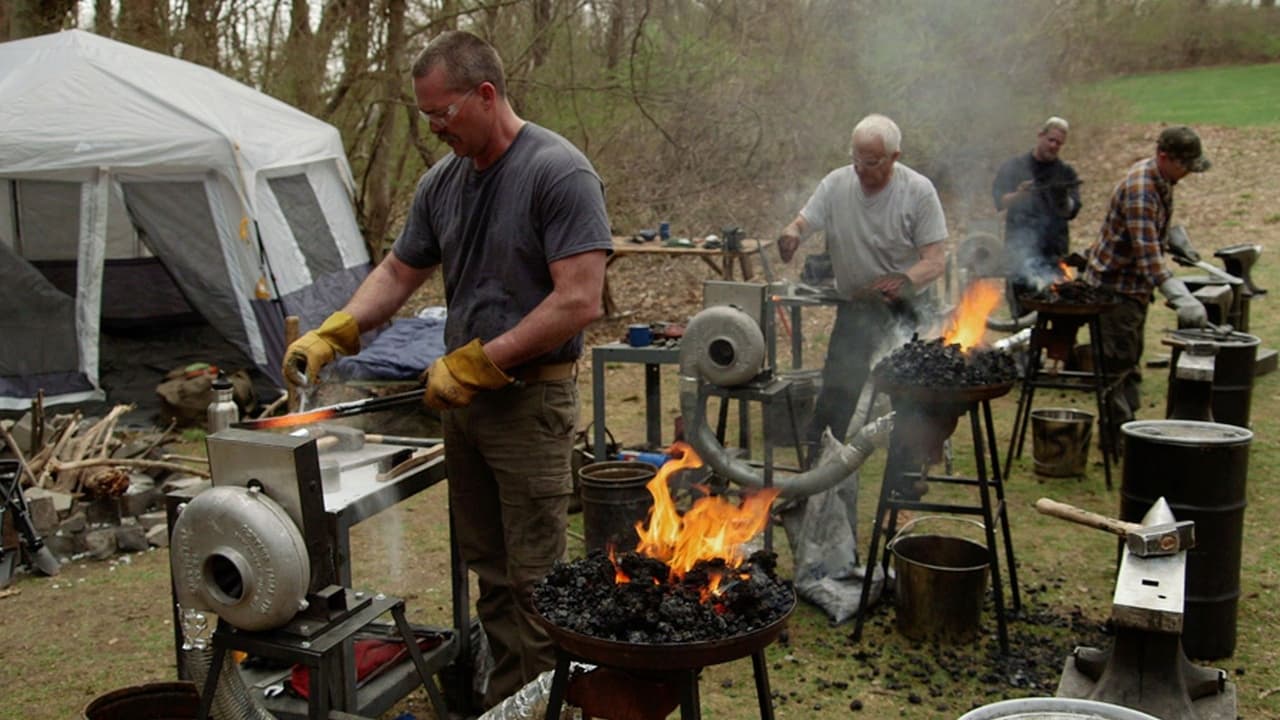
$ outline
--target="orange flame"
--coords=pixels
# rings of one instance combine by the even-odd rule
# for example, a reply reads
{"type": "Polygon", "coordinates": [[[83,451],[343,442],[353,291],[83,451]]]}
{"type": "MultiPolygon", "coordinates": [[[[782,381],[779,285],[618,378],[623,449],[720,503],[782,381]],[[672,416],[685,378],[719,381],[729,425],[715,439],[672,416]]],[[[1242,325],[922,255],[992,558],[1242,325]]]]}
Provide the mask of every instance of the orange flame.
{"type": "Polygon", "coordinates": [[[982,279],[974,282],[966,289],[944,335],[944,342],[949,345],[958,343],[965,352],[981,343],[985,335],[987,319],[1001,300],[1003,292],[998,280],[991,279],[982,279]]]}
{"type": "MultiPolygon", "coordinates": [[[[691,446],[677,441],[667,453],[675,458],[663,465],[646,487],[655,500],[647,523],[637,523],[636,528],[639,538],[636,552],[665,562],[671,569],[672,581],[681,579],[700,561],[721,559],[727,568],[737,568],[744,560],[742,546],[765,529],[768,523],[770,506],[781,491],[777,488],[767,488],[743,497],[740,503],[716,496],[701,497],[681,516],[668,489],[668,478],[679,470],[702,466],[702,462],[691,446]]],[[[704,592],[704,599],[715,594],[723,578],[711,577],[709,586],[704,592]]],[[[618,569],[617,576],[619,582],[629,582],[627,576],[618,569]]]]}
{"type": "Polygon", "coordinates": [[[1065,263],[1066,262],[1061,261],[1057,264],[1061,274],[1061,277],[1056,284],[1063,282],[1070,282],[1076,278],[1076,273],[1075,269],[1065,263]]]}

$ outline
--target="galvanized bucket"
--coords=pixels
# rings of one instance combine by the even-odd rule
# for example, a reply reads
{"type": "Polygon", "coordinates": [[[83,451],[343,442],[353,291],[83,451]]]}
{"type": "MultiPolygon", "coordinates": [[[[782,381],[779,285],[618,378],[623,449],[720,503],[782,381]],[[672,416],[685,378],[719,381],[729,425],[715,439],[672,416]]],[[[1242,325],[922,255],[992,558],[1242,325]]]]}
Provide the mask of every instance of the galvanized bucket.
{"type": "Polygon", "coordinates": [[[1087,464],[1094,414],[1086,411],[1066,408],[1046,408],[1031,411],[1034,466],[1036,474],[1052,477],[1070,477],[1084,475],[1087,464]]]}
{"type": "Polygon", "coordinates": [[[977,634],[990,571],[990,555],[985,545],[957,536],[929,534],[906,534],[918,523],[928,520],[949,520],[984,527],[981,523],[970,520],[940,516],[924,516],[906,523],[887,545],[894,558],[896,577],[896,627],[908,639],[959,642],[971,639],[977,634]]]}
{"type": "Polygon", "coordinates": [[[585,546],[588,551],[613,549],[619,552],[634,550],[639,540],[635,525],[646,520],[654,501],[646,486],[655,476],[657,468],[649,463],[633,461],[606,461],[585,465],[579,471],[584,528],[585,546]]]}

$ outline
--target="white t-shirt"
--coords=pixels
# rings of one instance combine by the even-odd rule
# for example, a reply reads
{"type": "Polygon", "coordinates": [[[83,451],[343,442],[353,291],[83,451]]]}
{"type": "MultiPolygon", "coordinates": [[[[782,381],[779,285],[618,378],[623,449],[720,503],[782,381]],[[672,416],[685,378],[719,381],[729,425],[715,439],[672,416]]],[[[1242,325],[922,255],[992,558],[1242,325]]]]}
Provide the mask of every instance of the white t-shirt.
{"type": "Polygon", "coordinates": [[[901,163],[896,163],[891,180],[883,189],[871,196],[865,195],[851,164],[832,171],[823,179],[801,212],[810,229],[825,232],[838,293],[847,299],[879,276],[892,272],[904,272],[920,260],[920,248],[947,239],[945,217],[936,190],[929,179],[901,163]]]}

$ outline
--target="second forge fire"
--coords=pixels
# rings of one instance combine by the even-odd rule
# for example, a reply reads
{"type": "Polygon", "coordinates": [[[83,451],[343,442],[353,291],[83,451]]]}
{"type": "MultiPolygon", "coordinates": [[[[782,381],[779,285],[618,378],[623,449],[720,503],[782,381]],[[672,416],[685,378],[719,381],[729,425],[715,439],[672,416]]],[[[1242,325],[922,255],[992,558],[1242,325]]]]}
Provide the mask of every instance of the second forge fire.
{"type": "Polygon", "coordinates": [[[744,558],[743,545],[765,529],[769,510],[779,491],[771,488],[746,495],[736,502],[725,497],[707,495],[698,499],[681,515],[669,491],[668,479],[679,470],[701,466],[701,461],[690,446],[678,442],[670,451],[677,458],[665,464],[647,486],[655,502],[647,522],[636,525],[640,540],[636,552],[597,552],[579,560],[558,564],[535,588],[533,601],[541,616],[558,627],[592,637],[630,643],[659,644],[715,641],[749,633],[767,626],[787,615],[795,601],[791,584],[776,577],[776,556],[759,550],[744,558]]]}

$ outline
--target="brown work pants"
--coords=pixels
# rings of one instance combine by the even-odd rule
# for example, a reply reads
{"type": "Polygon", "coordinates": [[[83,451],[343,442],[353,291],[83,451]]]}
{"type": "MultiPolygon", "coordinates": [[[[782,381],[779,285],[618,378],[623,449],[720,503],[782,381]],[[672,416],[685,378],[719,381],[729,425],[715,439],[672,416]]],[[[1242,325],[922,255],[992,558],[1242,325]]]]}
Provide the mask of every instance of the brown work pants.
{"type": "Polygon", "coordinates": [[[554,665],[554,648],[543,630],[532,621],[531,589],[565,553],[568,504],[572,490],[570,459],[579,398],[575,380],[564,379],[480,393],[470,407],[442,413],[450,503],[461,555],[480,582],[476,608],[494,658],[494,667],[484,699],[486,707],[496,704],[554,665]]]}
{"type": "Polygon", "coordinates": [[[1102,338],[1100,342],[1103,365],[1108,382],[1122,377],[1109,393],[1107,407],[1110,437],[1099,437],[1100,444],[1107,443],[1113,458],[1118,458],[1123,449],[1121,425],[1134,419],[1140,404],[1140,363],[1144,348],[1145,322],[1148,304],[1127,296],[1118,305],[1098,316],[1102,338]]]}

